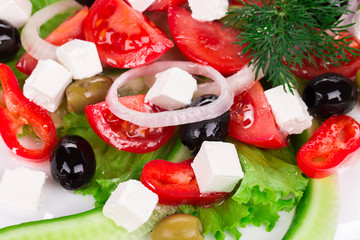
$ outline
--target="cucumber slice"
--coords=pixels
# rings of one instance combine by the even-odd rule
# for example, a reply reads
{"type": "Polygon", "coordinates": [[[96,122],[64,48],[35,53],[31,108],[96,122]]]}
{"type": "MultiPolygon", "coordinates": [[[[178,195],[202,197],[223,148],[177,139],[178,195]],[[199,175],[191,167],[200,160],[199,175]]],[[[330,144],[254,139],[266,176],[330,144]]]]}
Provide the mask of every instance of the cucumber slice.
{"type": "Polygon", "coordinates": [[[167,206],[159,206],[154,211],[151,217],[146,223],[136,230],[130,233],[128,231],[121,227],[116,226],[114,222],[103,215],[102,208],[98,208],[85,212],[73,215],[53,219],[30,222],[12,226],[0,229],[0,239],[13,240],[72,240],[76,239],[97,240],[101,239],[114,240],[124,239],[129,240],[136,239],[140,239],[152,230],[157,222],[168,215],[173,214],[176,210],[176,208],[167,206]]]}
{"type": "Polygon", "coordinates": [[[177,163],[193,158],[193,156],[190,151],[186,146],[182,144],[180,139],[179,136],[176,140],[176,141],[166,159],[167,160],[171,162],[177,163]]]}
{"type": "Polygon", "coordinates": [[[309,179],[308,187],[296,210],[291,226],[285,235],[282,240],[333,240],[335,233],[337,224],[339,200],[338,189],[338,183],[335,176],[331,176],[323,179],[309,179]]]}

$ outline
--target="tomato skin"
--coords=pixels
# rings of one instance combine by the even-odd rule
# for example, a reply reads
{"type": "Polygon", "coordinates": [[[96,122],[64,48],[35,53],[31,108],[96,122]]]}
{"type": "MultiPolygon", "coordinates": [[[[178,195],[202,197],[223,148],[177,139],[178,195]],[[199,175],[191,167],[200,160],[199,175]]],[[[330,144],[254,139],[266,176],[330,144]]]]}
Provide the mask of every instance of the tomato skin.
{"type": "MultiPolygon", "coordinates": [[[[350,78],[355,76],[357,71],[360,69],[360,57],[354,58],[351,53],[346,53],[347,57],[351,61],[348,63],[343,63],[339,66],[330,65],[326,67],[325,62],[313,56],[314,61],[317,65],[317,69],[312,63],[310,66],[308,60],[303,61],[304,64],[303,67],[298,66],[292,67],[292,71],[296,76],[310,80],[319,75],[330,72],[337,73],[344,75],[350,78]]],[[[345,32],[340,36],[335,38],[341,38],[347,36],[351,36],[346,40],[352,48],[360,49],[360,41],[349,33],[345,32]]]]}
{"type": "Polygon", "coordinates": [[[265,96],[264,91],[260,83],[257,80],[251,88],[244,93],[235,96],[234,103],[230,109],[230,115],[229,136],[233,137],[240,141],[262,148],[276,148],[285,147],[287,143],[285,137],[278,130],[273,114],[265,96]]]}
{"type": "Polygon", "coordinates": [[[6,107],[0,107],[0,132],[3,139],[7,146],[19,156],[23,157],[27,160],[37,162],[47,160],[56,142],[57,135],[55,125],[47,111],[24,96],[20,88],[16,77],[8,66],[0,63],[0,79],[3,92],[3,99],[6,107]],[[24,146],[19,142],[17,135],[19,131],[24,125],[28,125],[32,127],[37,136],[43,141],[43,147],[40,149],[31,149],[24,146]]]}
{"type": "Polygon", "coordinates": [[[192,159],[178,163],[174,163],[163,160],[153,160],[147,163],[144,167],[141,175],[140,180],[144,185],[159,196],[159,203],[167,205],[176,205],[189,204],[199,206],[204,205],[208,205],[223,199],[228,193],[224,192],[204,193],[200,193],[199,187],[196,180],[194,172],[191,166],[192,159]]]}
{"type": "MultiPolygon", "coordinates": [[[[88,13],[88,7],[85,6],[82,10],[78,11],[75,15],[71,17],[64,22],[56,29],[50,34],[45,38],[46,41],[55,45],[59,46],[65,43],[75,39],[79,39],[84,40],[85,38],[82,25],[84,20],[88,13]]],[[[29,53],[25,53],[19,60],[16,65],[16,68],[27,75],[30,75],[37,64],[38,60],[32,57],[29,53]]]]}
{"type": "Polygon", "coordinates": [[[155,2],[149,6],[150,7],[146,10],[152,11],[156,11],[167,10],[170,5],[173,6],[179,6],[187,2],[187,0],[155,0],[155,2]]]}
{"type": "Polygon", "coordinates": [[[234,44],[237,37],[240,33],[240,31],[229,27],[224,28],[224,25],[219,22],[201,22],[193,19],[190,13],[183,8],[174,6],[170,6],[168,10],[168,21],[171,33],[179,49],[189,60],[203,64],[209,65],[225,75],[230,75],[237,72],[243,68],[243,66],[249,63],[248,54],[239,56],[239,54],[244,47],[234,44]]]}
{"type": "Polygon", "coordinates": [[[313,178],[324,178],[332,174],[341,166],[348,155],[356,150],[360,147],[360,124],[351,117],[344,115],[337,115],[329,118],[318,128],[308,142],[301,147],[297,154],[297,162],[299,167],[306,176],[313,178]]]}
{"type": "Polygon", "coordinates": [[[131,68],[147,64],[153,62],[161,56],[173,46],[173,42],[166,37],[162,32],[141,13],[133,9],[122,0],[96,0],[90,9],[87,17],[84,22],[84,28],[85,36],[87,41],[94,42],[97,48],[101,61],[111,66],[119,68],[131,68]]]}
{"type": "MultiPolygon", "coordinates": [[[[88,105],[85,109],[86,116],[90,125],[96,134],[102,139],[109,144],[120,150],[136,153],[144,153],[156,150],[168,141],[174,133],[175,127],[149,128],[139,126],[123,120],[112,114],[108,107],[108,105],[106,101],[92,105],[88,105]]],[[[145,112],[156,112],[160,110],[145,102],[145,95],[134,95],[136,96],[131,96],[119,98],[119,101],[125,106],[134,110],[145,112]]]]}

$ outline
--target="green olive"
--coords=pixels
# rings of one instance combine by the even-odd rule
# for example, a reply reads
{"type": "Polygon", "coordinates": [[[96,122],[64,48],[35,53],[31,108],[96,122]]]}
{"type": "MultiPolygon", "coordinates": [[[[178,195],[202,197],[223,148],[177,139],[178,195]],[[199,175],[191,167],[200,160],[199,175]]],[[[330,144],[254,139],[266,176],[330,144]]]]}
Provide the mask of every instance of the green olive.
{"type": "Polygon", "coordinates": [[[97,103],[105,100],[108,90],[113,82],[111,78],[104,76],[95,76],[93,77],[75,81],[67,87],[66,91],[67,107],[69,112],[75,112],[79,113],[84,111],[85,107],[88,105],[97,103]]]}
{"type": "Polygon", "coordinates": [[[154,240],[204,240],[203,232],[202,234],[203,230],[200,220],[196,217],[192,215],[179,213],[181,214],[177,214],[171,215],[165,218],[158,223],[153,230],[151,234],[151,239],[154,240]]]}
{"type": "Polygon", "coordinates": [[[360,89],[360,70],[358,70],[356,74],[355,80],[356,80],[357,87],[360,89]]]}
{"type": "Polygon", "coordinates": [[[70,112],[68,112],[66,103],[65,98],[61,103],[59,107],[57,108],[55,112],[49,112],[49,114],[53,121],[56,128],[63,127],[64,125],[64,116],[68,114],[70,112]]]}

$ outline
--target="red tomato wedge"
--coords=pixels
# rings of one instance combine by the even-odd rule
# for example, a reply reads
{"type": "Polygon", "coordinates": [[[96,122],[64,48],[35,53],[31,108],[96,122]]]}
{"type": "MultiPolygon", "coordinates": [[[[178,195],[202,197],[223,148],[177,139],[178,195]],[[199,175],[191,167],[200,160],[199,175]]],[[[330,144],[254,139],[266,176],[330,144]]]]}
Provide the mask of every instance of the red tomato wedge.
{"type": "Polygon", "coordinates": [[[285,147],[287,143],[285,138],[278,130],[273,114],[265,96],[264,91],[259,81],[257,82],[247,91],[239,95],[235,96],[234,103],[230,110],[230,116],[229,135],[243,142],[263,148],[276,148],[285,147]]]}
{"type": "MultiPolygon", "coordinates": [[[[147,128],[136,125],[121,119],[116,116],[109,110],[107,102],[103,102],[92,105],[88,105],[85,109],[85,113],[90,125],[96,134],[107,143],[120,150],[137,153],[144,153],[156,150],[168,141],[174,133],[175,127],[147,128]]],[[[131,96],[119,98],[119,101],[128,108],[142,112],[157,112],[161,110],[145,102],[145,95],[134,95],[136,96],[131,96]]]]}
{"type": "Polygon", "coordinates": [[[315,132],[308,142],[301,147],[297,154],[297,162],[299,167],[308,177],[315,178],[323,178],[328,176],[335,172],[344,162],[344,161],[348,155],[356,150],[360,147],[360,124],[351,117],[344,115],[336,115],[338,116],[333,116],[326,120],[315,132]]]}
{"type": "Polygon", "coordinates": [[[224,28],[224,25],[219,22],[201,22],[193,19],[190,13],[183,8],[172,6],[170,6],[168,10],[168,19],[170,30],[175,42],[180,50],[189,60],[207,65],[209,65],[225,75],[229,75],[237,72],[245,65],[249,63],[248,54],[244,55],[240,55],[240,51],[244,48],[234,43],[237,37],[241,33],[237,30],[229,27],[224,28]]]}
{"type": "Polygon", "coordinates": [[[132,8],[122,0],[98,0],[94,2],[84,23],[84,29],[86,40],[95,43],[101,60],[111,66],[119,68],[131,68],[147,64],[153,62],[161,56],[173,46],[173,42],[166,37],[162,32],[141,13],[132,8]]]}
{"type": "Polygon", "coordinates": [[[147,10],[151,11],[155,11],[166,10],[170,5],[173,6],[179,6],[187,2],[187,0],[154,0],[156,1],[152,4],[150,6],[147,10]]]}
{"type": "MultiPolygon", "coordinates": [[[[347,63],[343,63],[339,66],[329,65],[327,69],[324,61],[317,58],[313,56],[314,61],[317,66],[316,68],[313,64],[309,65],[309,61],[304,61],[303,67],[298,66],[293,68],[293,72],[296,76],[310,80],[315,77],[324,73],[331,72],[342,74],[350,78],[355,76],[357,71],[360,69],[360,58],[359,56],[355,58],[352,54],[348,52],[346,57],[351,60],[347,63]]],[[[349,46],[353,48],[360,49],[360,42],[357,38],[346,32],[342,34],[342,36],[336,38],[348,36],[352,36],[346,39],[349,44],[349,46]]]]}
{"type": "MultiPolygon", "coordinates": [[[[55,45],[59,46],[65,43],[75,39],[79,39],[84,40],[85,38],[82,25],[84,20],[88,13],[88,9],[86,6],[78,12],[73,16],[64,22],[54,31],[45,38],[46,41],[55,45]]],[[[16,66],[19,70],[27,75],[30,75],[37,64],[38,60],[34,58],[29,54],[25,53],[20,59],[17,63],[16,66]]]]}
{"type": "Polygon", "coordinates": [[[189,204],[198,206],[203,205],[208,205],[221,200],[229,193],[225,192],[200,193],[199,187],[196,180],[195,174],[191,166],[192,159],[178,163],[174,163],[163,160],[153,160],[146,164],[143,169],[140,180],[145,186],[158,195],[160,204],[171,205],[176,205],[189,204]]]}

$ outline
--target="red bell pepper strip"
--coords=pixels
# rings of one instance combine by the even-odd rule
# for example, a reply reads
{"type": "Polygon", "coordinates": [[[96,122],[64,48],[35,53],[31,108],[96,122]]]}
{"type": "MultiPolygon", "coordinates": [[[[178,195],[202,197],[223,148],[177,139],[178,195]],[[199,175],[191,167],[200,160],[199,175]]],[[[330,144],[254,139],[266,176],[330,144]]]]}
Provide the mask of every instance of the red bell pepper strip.
{"type": "Polygon", "coordinates": [[[201,193],[193,170],[191,166],[192,159],[178,163],[174,163],[163,160],[153,160],[146,164],[143,169],[140,180],[145,186],[158,195],[159,199],[159,203],[167,205],[174,205],[189,204],[198,206],[211,204],[221,200],[229,193],[225,192],[201,193]]]}
{"type": "Polygon", "coordinates": [[[0,79],[3,91],[3,99],[6,107],[0,107],[0,133],[4,141],[9,148],[19,156],[23,157],[32,161],[40,161],[45,160],[50,154],[56,142],[56,129],[52,120],[47,111],[25,97],[20,88],[17,80],[11,69],[6,65],[0,63],[0,79]],[[43,147],[40,149],[31,149],[23,146],[19,141],[17,137],[18,131],[25,125],[30,125],[33,129],[35,133],[43,142],[43,147]]]}
{"type": "Polygon", "coordinates": [[[297,153],[297,161],[298,165],[303,172],[303,173],[312,178],[323,178],[328,176],[335,172],[345,161],[347,156],[356,150],[360,147],[360,124],[351,117],[344,115],[336,115],[338,116],[333,116],[326,120],[315,132],[308,142],[303,145],[297,153]]]}

